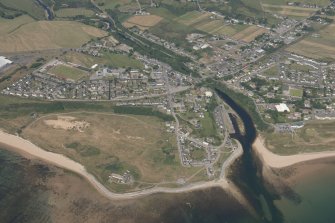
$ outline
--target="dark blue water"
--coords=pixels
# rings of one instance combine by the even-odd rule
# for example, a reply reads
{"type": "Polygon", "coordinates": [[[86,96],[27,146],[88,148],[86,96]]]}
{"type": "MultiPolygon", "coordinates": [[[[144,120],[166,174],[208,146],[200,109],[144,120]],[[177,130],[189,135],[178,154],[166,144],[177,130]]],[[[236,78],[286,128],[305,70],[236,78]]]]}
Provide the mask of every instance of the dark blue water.
{"type": "Polygon", "coordinates": [[[274,200],[279,197],[270,193],[265,186],[260,173],[260,168],[256,164],[255,158],[252,152],[252,145],[257,135],[257,131],[249,113],[234,101],[226,94],[218,89],[216,91],[220,98],[224,100],[238,115],[241,119],[244,125],[245,133],[240,133],[236,120],[232,119],[237,133],[231,136],[238,140],[242,144],[244,152],[240,160],[235,164],[234,173],[231,177],[234,182],[244,193],[244,194],[252,204],[262,219],[262,222],[273,222],[278,223],[283,222],[283,217],[281,213],[274,204],[274,200]]]}

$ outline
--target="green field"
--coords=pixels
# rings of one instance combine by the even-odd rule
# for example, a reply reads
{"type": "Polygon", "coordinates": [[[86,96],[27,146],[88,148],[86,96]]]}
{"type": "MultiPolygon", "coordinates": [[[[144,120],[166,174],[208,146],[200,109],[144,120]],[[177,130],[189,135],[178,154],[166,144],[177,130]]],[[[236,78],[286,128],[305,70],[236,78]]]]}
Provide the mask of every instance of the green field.
{"type": "Polygon", "coordinates": [[[95,2],[97,3],[99,7],[101,7],[105,9],[116,9],[116,8],[120,10],[121,11],[133,10],[137,10],[138,9],[138,5],[137,5],[136,1],[128,0],[96,0],[95,2]]]}
{"type": "Polygon", "coordinates": [[[65,48],[74,48],[79,47],[83,44],[94,38],[105,36],[107,33],[99,29],[78,22],[70,21],[32,21],[32,19],[26,16],[22,16],[12,20],[4,19],[0,19],[0,52],[15,52],[30,51],[65,48]]]}
{"type": "Polygon", "coordinates": [[[216,34],[221,35],[232,36],[239,32],[248,27],[247,25],[225,25],[223,21],[221,20],[213,20],[207,23],[197,25],[197,29],[210,34],[216,34]]]}
{"type": "Polygon", "coordinates": [[[87,77],[87,73],[84,71],[80,69],[73,67],[72,67],[65,65],[57,65],[53,67],[48,71],[48,72],[55,75],[60,78],[65,79],[70,79],[76,81],[80,80],[81,79],[87,77]]]}
{"type": "Polygon", "coordinates": [[[196,11],[192,11],[184,14],[183,15],[176,18],[175,21],[184,25],[187,26],[191,27],[200,31],[210,34],[214,34],[232,36],[241,31],[242,31],[248,27],[248,25],[229,25],[225,24],[223,18],[217,18],[215,19],[211,18],[212,14],[207,12],[205,13],[196,11]]]}
{"type": "Polygon", "coordinates": [[[314,152],[325,151],[330,150],[334,150],[335,136],[335,121],[313,121],[308,123],[301,129],[296,129],[294,133],[290,134],[272,133],[264,133],[266,141],[266,145],[268,149],[277,154],[284,155],[289,155],[301,153],[314,152]]]}
{"type": "Polygon", "coordinates": [[[63,9],[62,9],[55,11],[55,15],[58,17],[73,17],[81,15],[83,16],[90,17],[94,15],[94,12],[91,10],[84,8],[65,8],[63,9]]]}
{"type": "Polygon", "coordinates": [[[273,66],[263,72],[263,76],[264,75],[270,78],[273,77],[277,77],[279,73],[278,67],[276,66],[277,65],[273,66]]]}
{"type": "Polygon", "coordinates": [[[144,65],[139,61],[131,57],[129,57],[125,55],[118,54],[106,53],[101,57],[95,57],[88,55],[75,52],[69,52],[63,56],[63,60],[67,62],[69,62],[81,65],[88,68],[95,64],[102,64],[107,65],[113,67],[123,67],[125,68],[130,67],[134,69],[144,69],[144,65]]]}
{"type": "Polygon", "coordinates": [[[162,38],[170,41],[175,43],[177,46],[181,46],[187,48],[189,45],[185,38],[186,38],[187,34],[197,31],[193,28],[185,25],[174,21],[163,19],[162,21],[155,26],[149,29],[149,31],[158,36],[162,38]]]}
{"type": "Polygon", "coordinates": [[[300,99],[303,95],[303,89],[299,89],[291,88],[289,91],[290,96],[295,97],[299,97],[300,99]]]}
{"type": "Polygon", "coordinates": [[[31,17],[38,19],[45,19],[45,13],[42,7],[38,6],[35,2],[34,0],[0,0],[0,3],[6,6],[7,7],[12,8],[16,10],[21,11],[28,13],[31,17]]]}
{"type": "Polygon", "coordinates": [[[312,14],[316,12],[318,10],[315,8],[307,8],[291,6],[287,6],[285,5],[281,6],[275,5],[263,4],[263,7],[266,12],[279,14],[281,15],[290,17],[295,18],[304,18],[308,17],[312,14]]]}
{"type": "Polygon", "coordinates": [[[208,20],[210,18],[211,14],[212,13],[204,13],[197,11],[190,11],[192,12],[188,12],[181,16],[175,20],[183,24],[188,26],[193,25],[197,23],[202,22],[204,20],[208,20]]]}

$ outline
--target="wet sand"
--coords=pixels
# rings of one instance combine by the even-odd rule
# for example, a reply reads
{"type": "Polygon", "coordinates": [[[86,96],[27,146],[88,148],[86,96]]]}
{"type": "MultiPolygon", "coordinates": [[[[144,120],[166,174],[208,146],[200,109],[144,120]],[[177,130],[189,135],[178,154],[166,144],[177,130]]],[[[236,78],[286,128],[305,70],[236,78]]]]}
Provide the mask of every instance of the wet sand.
{"type": "Polygon", "coordinates": [[[335,157],[335,151],[316,152],[314,153],[305,153],[294,155],[283,156],[274,154],[265,147],[264,140],[262,137],[258,136],[253,144],[253,148],[254,150],[260,157],[263,162],[270,167],[275,168],[282,168],[294,165],[299,163],[320,159],[335,157]]]}

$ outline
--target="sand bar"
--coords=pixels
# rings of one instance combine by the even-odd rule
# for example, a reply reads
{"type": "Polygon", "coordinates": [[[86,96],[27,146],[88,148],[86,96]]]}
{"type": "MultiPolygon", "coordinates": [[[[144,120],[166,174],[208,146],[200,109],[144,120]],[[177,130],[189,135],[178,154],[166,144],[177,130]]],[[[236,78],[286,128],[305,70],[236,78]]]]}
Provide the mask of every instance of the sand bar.
{"type": "Polygon", "coordinates": [[[274,154],[265,147],[263,138],[259,136],[255,141],[253,145],[253,149],[259,154],[262,160],[269,166],[275,168],[282,168],[294,165],[295,164],[308,161],[325,158],[335,157],[335,151],[316,152],[314,153],[304,153],[295,155],[283,156],[274,154]]]}

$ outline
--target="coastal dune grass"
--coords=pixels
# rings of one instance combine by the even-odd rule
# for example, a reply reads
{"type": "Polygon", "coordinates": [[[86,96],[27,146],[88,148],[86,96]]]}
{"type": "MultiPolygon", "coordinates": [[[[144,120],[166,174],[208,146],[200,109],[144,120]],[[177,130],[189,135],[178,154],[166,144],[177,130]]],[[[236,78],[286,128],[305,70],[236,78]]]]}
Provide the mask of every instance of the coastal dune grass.
{"type": "Polygon", "coordinates": [[[117,191],[124,191],[130,189],[140,189],[142,182],[151,185],[162,182],[175,182],[180,178],[186,178],[194,174],[199,168],[185,168],[181,166],[177,149],[175,135],[166,131],[164,122],[160,119],[152,116],[132,115],[126,115],[107,113],[92,113],[78,112],[64,115],[73,117],[77,121],[84,121],[90,124],[83,131],[67,130],[46,125],[44,120],[57,120],[57,115],[53,115],[38,119],[23,130],[22,136],[28,139],[42,148],[58,153],[61,153],[82,164],[103,183],[112,190],[117,191]],[[108,176],[112,173],[122,174],[128,170],[134,176],[136,183],[130,187],[111,183],[108,182],[108,176]]]}

